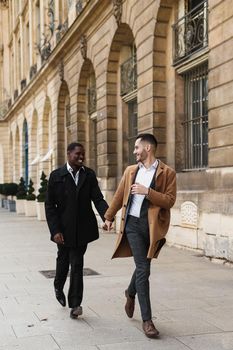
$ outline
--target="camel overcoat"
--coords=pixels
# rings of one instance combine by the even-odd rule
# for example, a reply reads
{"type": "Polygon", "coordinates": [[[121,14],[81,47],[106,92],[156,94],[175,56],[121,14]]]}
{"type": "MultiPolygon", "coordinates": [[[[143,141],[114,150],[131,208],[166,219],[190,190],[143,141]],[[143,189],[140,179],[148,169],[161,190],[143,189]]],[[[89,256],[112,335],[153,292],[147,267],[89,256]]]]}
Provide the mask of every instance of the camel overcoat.
{"type": "MultiPolygon", "coordinates": [[[[147,258],[157,258],[162,247],[166,241],[165,237],[169,228],[170,220],[170,208],[174,205],[176,198],[176,174],[174,170],[159,160],[159,164],[155,176],[155,189],[150,188],[147,198],[149,200],[148,217],[150,241],[150,245],[148,251],[147,258]]],[[[125,224],[127,216],[127,206],[129,199],[131,186],[134,182],[135,176],[138,170],[138,165],[133,165],[128,167],[127,167],[116,191],[111,204],[104,216],[108,220],[112,221],[118,211],[122,208],[120,231],[117,238],[116,247],[112,258],[133,256],[129,246],[128,241],[124,232],[125,224]]]]}

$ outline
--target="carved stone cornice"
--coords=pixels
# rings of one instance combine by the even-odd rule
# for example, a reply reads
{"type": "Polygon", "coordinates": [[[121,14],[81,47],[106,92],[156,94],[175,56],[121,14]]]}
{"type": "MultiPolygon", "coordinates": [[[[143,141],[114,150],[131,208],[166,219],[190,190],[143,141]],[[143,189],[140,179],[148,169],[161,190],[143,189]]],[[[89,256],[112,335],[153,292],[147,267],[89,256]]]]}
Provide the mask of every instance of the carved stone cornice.
{"type": "Polygon", "coordinates": [[[3,9],[8,9],[9,7],[9,0],[0,0],[0,7],[3,9]]]}
{"type": "Polygon", "coordinates": [[[65,81],[64,80],[64,64],[63,60],[61,60],[58,66],[58,72],[61,82],[65,81]]]}
{"type": "Polygon", "coordinates": [[[80,39],[80,46],[81,54],[84,60],[87,58],[87,40],[85,35],[82,35],[80,39]]]}
{"type": "Polygon", "coordinates": [[[116,21],[119,27],[120,23],[121,25],[122,13],[122,0],[113,0],[113,12],[115,19],[116,17],[116,21]]]}

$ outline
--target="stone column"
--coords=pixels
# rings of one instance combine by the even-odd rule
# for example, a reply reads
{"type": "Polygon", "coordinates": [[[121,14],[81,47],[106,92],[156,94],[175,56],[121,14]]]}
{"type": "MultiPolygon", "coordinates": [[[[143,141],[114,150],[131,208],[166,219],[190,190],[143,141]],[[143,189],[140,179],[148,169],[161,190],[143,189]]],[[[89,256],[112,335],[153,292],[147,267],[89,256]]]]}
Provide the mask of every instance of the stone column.
{"type": "Polygon", "coordinates": [[[33,5],[32,1],[29,1],[29,6],[28,4],[29,10],[29,69],[33,64],[33,59],[34,43],[33,26],[33,5]]]}

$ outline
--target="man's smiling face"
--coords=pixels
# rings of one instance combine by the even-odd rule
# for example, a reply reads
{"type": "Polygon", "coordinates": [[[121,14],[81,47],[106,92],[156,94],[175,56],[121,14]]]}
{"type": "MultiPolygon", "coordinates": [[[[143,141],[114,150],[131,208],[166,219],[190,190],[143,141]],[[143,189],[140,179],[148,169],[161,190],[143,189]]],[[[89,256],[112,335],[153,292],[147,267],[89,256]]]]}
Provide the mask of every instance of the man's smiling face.
{"type": "Polygon", "coordinates": [[[72,151],[68,151],[67,156],[68,162],[71,167],[79,168],[82,167],[85,159],[85,151],[83,147],[77,146],[72,151]]]}

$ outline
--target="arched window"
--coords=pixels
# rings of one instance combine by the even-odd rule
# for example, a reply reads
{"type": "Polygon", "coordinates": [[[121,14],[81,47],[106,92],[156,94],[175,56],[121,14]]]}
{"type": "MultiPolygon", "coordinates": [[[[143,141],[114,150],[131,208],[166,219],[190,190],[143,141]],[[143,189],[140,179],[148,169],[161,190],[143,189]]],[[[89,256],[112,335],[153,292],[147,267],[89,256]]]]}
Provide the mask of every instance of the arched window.
{"type": "Polygon", "coordinates": [[[97,136],[97,111],[96,113],[97,108],[96,87],[96,80],[94,72],[91,72],[90,76],[88,80],[88,85],[87,91],[88,97],[88,108],[89,122],[88,120],[89,128],[89,133],[88,137],[89,141],[88,153],[89,157],[89,164],[96,172],[97,168],[97,139],[96,134],[97,136]]]}
{"type": "Polygon", "coordinates": [[[133,42],[131,45],[123,46],[120,53],[120,86],[121,92],[120,92],[123,102],[123,113],[128,116],[127,121],[128,121],[127,125],[123,119],[123,128],[125,131],[125,137],[126,135],[125,144],[126,156],[125,158],[126,164],[135,164],[135,157],[133,154],[136,137],[138,133],[138,116],[137,93],[137,63],[136,48],[133,42]]]}
{"type": "Polygon", "coordinates": [[[27,122],[28,121],[24,120],[23,129],[23,168],[23,176],[25,180],[25,183],[28,184],[28,127],[27,122]]]}
{"type": "Polygon", "coordinates": [[[70,98],[68,94],[65,99],[64,116],[64,120],[65,126],[64,124],[65,136],[65,152],[64,156],[66,160],[66,153],[67,147],[71,142],[71,123],[70,106],[70,98]]]}
{"type": "Polygon", "coordinates": [[[4,181],[4,164],[3,149],[1,143],[0,145],[0,165],[1,163],[0,172],[0,183],[3,183],[4,181]]]}

